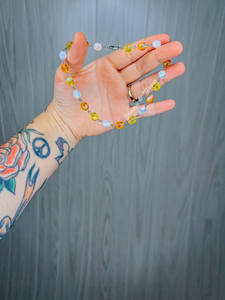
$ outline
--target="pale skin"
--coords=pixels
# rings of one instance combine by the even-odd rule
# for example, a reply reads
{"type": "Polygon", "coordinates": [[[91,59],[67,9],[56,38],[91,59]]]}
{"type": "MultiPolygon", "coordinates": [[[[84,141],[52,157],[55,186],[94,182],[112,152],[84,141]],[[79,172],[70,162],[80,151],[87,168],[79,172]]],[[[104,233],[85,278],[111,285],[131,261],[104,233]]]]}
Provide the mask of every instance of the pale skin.
{"type": "MultiPolygon", "coordinates": [[[[93,121],[88,113],[80,108],[80,102],[73,97],[72,88],[66,84],[66,74],[61,71],[60,64],[55,73],[54,88],[54,96],[47,108],[21,131],[0,147],[0,240],[4,237],[29,202],[70,152],[79,142],[84,137],[99,135],[112,130],[120,130],[113,127],[103,127],[101,122],[93,121]]],[[[75,86],[81,93],[82,100],[88,103],[90,111],[98,113],[100,120],[108,120],[114,124],[118,121],[126,121],[126,116],[132,109],[132,115],[136,115],[140,107],[144,105],[145,101],[133,108],[129,105],[131,101],[128,92],[128,85],[132,84],[131,91],[135,99],[144,96],[143,91],[151,86],[158,77],[157,72],[139,81],[141,77],[157,68],[162,62],[180,55],[184,48],[179,41],[170,42],[170,36],[164,33],[146,37],[130,44],[135,45],[143,41],[148,44],[159,39],[163,45],[156,49],[149,47],[143,51],[135,49],[128,53],[121,49],[115,51],[105,50],[111,52],[83,67],[82,67],[88,51],[96,51],[87,47],[87,40],[83,32],[77,32],[74,36],[72,46],[68,52],[66,61],[70,67],[69,74],[74,78],[75,86]]],[[[152,116],[169,111],[175,107],[175,102],[172,98],[158,102],[153,102],[147,106],[147,111],[137,119],[152,116]]],[[[166,70],[166,76],[160,82],[162,86],[185,72],[185,66],[181,61],[169,66],[166,70]]],[[[125,126],[136,126],[129,124],[125,126]]]]}
{"type": "MultiPolygon", "coordinates": [[[[136,45],[140,42],[150,43],[156,40],[160,40],[164,45],[156,49],[148,47],[145,51],[135,50],[128,53],[121,49],[110,53],[101,58],[94,61],[82,68],[88,50],[86,37],[83,33],[79,32],[75,34],[72,46],[68,53],[67,61],[69,66],[71,66],[69,73],[75,80],[75,85],[76,89],[80,90],[82,99],[88,103],[91,111],[97,112],[101,119],[106,119],[115,124],[118,121],[125,121],[124,115],[129,112],[131,100],[128,94],[128,85],[150,72],[160,65],[162,62],[175,57],[182,53],[183,47],[179,41],[170,42],[170,36],[167,34],[160,34],[144,38],[131,44],[136,45]]],[[[86,136],[92,136],[101,134],[113,129],[112,127],[106,128],[92,121],[87,113],[80,110],[80,103],[75,101],[71,92],[71,87],[65,85],[66,74],[62,72],[59,65],[55,75],[55,85],[54,98],[51,104],[51,109],[56,115],[63,113],[67,124],[75,135],[80,139],[86,136]]],[[[170,99],[153,103],[147,107],[147,112],[141,117],[147,117],[162,113],[174,108],[175,104],[175,100],[170,99]]],[[[185,66],[181,61],[170,66],[166,71],[166,77],[160,81],[161,85],[166,83],[183,74],[185,70],[185,66]]],[[[131,90],[134,97],[137,98],[142,95],[141,91],[150,86],[154,79],[157,80],[157,73],[156,73],[140,81],[133,84],[131,90]]],[[[143,105],[142,103],[137,109],[143,105]]]]}

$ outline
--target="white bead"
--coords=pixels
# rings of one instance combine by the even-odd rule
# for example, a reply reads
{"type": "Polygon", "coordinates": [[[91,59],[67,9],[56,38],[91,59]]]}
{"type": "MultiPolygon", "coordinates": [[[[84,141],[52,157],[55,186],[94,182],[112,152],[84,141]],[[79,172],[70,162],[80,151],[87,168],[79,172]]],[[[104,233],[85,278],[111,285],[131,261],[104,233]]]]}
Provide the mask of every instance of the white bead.
{"type": "Polygon", "coordinates": [[[158,72],[158,77],[162,79],[163,78],[165,77],[166,73],[164,70],[162,70],[158,72]]]}
{"type": "Polygon", "coordinates": [[[103,126],[105,127],[109,127],[110,126],[110,122],[108,120],[104,120],[102,123],[103,126]]]}
{"type": "Polygon", "coordinates": [[[155,48],[157,48],[161,46],[161,42],[159,40],[155,40],[154,42],[153,40],[152,46],[155,48]]]}
{"type": "Polygon", "coordinates": [[[64,51],[61,51],[59,54],[59,56],[62,61],[66,59],[67,55],[68,54],[64,51]]]}
{"type": "Polygon", "coordinates": [[[76,90],[74,90],[73,93],[74,98],[78,99],[81,98],[81,94],[80,91],[76,90]]]}
{"type": "Polygon", "coordinates": [[[100,51],[102,49],[102,45],[99,43],[95,43],[93,47],[96,51],[100,51]]]}

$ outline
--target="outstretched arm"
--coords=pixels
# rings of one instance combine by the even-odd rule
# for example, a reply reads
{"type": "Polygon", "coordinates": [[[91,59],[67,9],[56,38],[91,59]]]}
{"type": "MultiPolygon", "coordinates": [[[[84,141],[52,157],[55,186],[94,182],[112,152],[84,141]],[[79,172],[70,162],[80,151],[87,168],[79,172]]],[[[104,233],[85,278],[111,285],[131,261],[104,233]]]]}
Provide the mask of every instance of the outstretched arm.
{"type": "MultiPolygon", "coordinates": [[[[12,226],[30,200],[57,168],[64,159],[83,137],[103,134],[115,128],[111,126],[105,127],[103,123],[92,117],[89,111],[99,114],[100,119],[112,124],[117,122],[124,123],[130,115],[135,116],[140,108],[144,107],[139,118],[149,117],[166,112],[174,108],[176,102],[171,99],[153,103],[154,99],[151,94],[149,103],[139,103],[136,107],[130,106],[131,100],[128,93],[128,85],[132,84],[132,94],[136,99],[152,92],[152,88],[158,77],[158,71],[140,80],[136,80],[155,69],[159,65],[181,54],[183,50],[182,44],[178,41],[170,42],[169,34],[162,34],[146,37],[144,42],[150,45],[140,49],[135,47],[127,52],[122,49],[117,50],[90,63],[82,68],[87,53],[88,45],[85,35],[81,32],[77,32],[74,36],[72,44],[62,67],[58,67],[55,74],[54,87],[54,96],[46,111],[44,111],[13,137],[0,147],[0,240],[12,226]],[[74,80],[77,91],[73,94],[74,89],[66,81],[67,77],[64,71],[66,70],[74,80]],[[162,46],[154,48],[154,41],[161,42],[162,46]]],[[[185,67],[183,63],[178,62],[167,66],[166,73],[160,82],[162,86],[184,73],[185,67]]],[[[131,45],[137,45],[144,41],[140,39],[131,45]]]]}

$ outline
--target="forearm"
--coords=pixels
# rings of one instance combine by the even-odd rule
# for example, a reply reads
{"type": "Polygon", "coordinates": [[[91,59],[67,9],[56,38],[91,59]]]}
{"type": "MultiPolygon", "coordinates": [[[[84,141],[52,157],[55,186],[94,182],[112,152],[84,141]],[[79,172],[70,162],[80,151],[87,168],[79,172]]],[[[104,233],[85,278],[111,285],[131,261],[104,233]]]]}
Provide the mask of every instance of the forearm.
{"type": "Polygon", "coordinates": [[[73,136],[67,126],[61,120],[58,116],[54,115],[53,110],[48,109],[40,114],[19,132],[0,147],[0,240],[4,237],[7,232],[13,225],[29,202],[44,184],[74,147],[78,144],[79,140],[73,136]]]}

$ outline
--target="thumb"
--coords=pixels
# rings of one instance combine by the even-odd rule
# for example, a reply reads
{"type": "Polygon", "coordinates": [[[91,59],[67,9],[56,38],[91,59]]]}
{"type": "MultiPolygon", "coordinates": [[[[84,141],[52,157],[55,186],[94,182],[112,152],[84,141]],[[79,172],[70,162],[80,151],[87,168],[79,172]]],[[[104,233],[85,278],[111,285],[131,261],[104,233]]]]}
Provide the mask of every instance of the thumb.
{"type": "MultiPolygon", "coordinates": [[[[66,63],[69,67],[69,71],[67,72],[71,75],[69,76],[74,76],[82,67],[87,55],[87,41],[85,35],[81,32],[76,32],[73,39],[71,48],[68,50],[66,59],[62,62],[60,63],[62,64],[66,63]]],[[[55,76],[55,81],[58,82],[65,80],[66,76],[66,74],[62,72],[61,68],[61,64],[57,70],[55,76]]]]}
{"type": "Polygon", "coordinates": [[[85,35],[81,32],[76,32],[74,36],[72,45],[68,52],[67,53],[67,59],[66,59],[69,65],[70,69],[70,73],[71,75],[77,72],[81,69],[84,62],[86,58],[87,52],[87,41],[85,35]]]}

